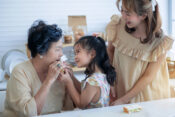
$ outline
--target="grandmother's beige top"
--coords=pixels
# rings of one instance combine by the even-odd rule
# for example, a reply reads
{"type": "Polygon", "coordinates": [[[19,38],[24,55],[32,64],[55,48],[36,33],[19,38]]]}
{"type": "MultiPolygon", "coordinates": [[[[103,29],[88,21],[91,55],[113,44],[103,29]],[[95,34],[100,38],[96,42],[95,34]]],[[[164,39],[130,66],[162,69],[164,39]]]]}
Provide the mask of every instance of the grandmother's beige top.
{"type": "MultiPolygon", "coordinates": [[[[119,98],[125,94],[134,86],[138,79],[142,76],[150,62],[156,62],[159,56],[161,55],[171,48],[173,43],[173,40],[166,36],[164,36],[160,39],[155,38],[153,42],[150,44],[141,44],[139,39],[136,38],[131,35],[125,31],[125,23],[123,19],[116,15],[111,16],[111,22],[107,25],[106,29],[107,33],[107,37],[108,41],[112,41],[114,48],[115,46],[113,61],[113,65],[116,69],[118,82],[115,88],[116,88],[116,92],[119,98]]],[[[142,91],[130,101],[131,103],[158,99],[169,98],[170,96],[169,78],[168,70],[166,60],[161,64],[161,66],[160,70],[157,73],[155,78],[154,79],[149,85],[145,87],[143,91],[142,91]]]]}
{"type": "MultiPolygon", "coordinates": [[[[5,117],[17,117],[32,116],[36,116],[37,114],[37,108],[36,103],[34,97],[39,90],[42,84],[31,62],[30,61],[26,61],[28,62],[25,62],[16,66],[13,71],[11,77],[8,82],[7,87],[6,97],[5,104],[5,109],[3,113],[5,117]]],[[[73,109],[73,104],[68,95],[66,94],[64,85],[57,81],[51,86],[51,88],[48,94],[41,113],[42,114],[56,113],[60,112],[63,108],[64,107],[66,109],[73,109]]]]}

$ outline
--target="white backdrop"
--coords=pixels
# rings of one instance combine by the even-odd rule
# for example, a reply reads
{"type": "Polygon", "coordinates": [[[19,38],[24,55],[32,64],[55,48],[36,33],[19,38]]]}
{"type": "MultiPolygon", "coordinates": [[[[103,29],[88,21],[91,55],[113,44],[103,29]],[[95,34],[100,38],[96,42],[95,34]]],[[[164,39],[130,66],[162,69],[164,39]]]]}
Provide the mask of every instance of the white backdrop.
{"type": "MultiPolygon", "coordinates": [[[[115,13],[119,13],[117,9],[115,4],[116,0],[0,0],[0,62],[1,64],[2,55],[3,57],[4,53],[11,49],[19,49],[24,51],[25,53],[25,46],[24,46],[27,41],[27,31],[28,29],[31,25],[34,20],[41,19],[51,24],[54,23],[58,24],[61,28],[65,29],[67,25],[67,16],[70,15],[86,15],[87,19],[88,32],[99,31],[104,31],[106,25],[110,20],[111,15],[115,13]]],[[[168,15],[167,11],[168,7],[168,0],[158,0],[160,7],[161,13],[163,17],[163,28],[164,30],[168,30],[168,15]]]]}

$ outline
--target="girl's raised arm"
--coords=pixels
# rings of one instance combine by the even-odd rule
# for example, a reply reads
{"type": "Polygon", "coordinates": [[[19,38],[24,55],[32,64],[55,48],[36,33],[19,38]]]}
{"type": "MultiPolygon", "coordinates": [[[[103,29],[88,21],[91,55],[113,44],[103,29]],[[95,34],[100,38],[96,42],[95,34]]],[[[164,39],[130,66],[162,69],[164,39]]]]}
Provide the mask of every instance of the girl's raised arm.
{"type": "Polygon", "coordinates": [[[67,70],[66,70],[64,74],[61,75],[60,80],[65,83],[65,84],[70,95],[73,101],[77,107],[81,108],[85,108],[92,100],[97,93],[98,90],[100,90],[99,87],[89,85],[87,82],[86,85],[82,92],[80,94],[78,91],[76,88],[76,87],[73,82],[73,80],[72,80],[70,75],[67,70]]]}

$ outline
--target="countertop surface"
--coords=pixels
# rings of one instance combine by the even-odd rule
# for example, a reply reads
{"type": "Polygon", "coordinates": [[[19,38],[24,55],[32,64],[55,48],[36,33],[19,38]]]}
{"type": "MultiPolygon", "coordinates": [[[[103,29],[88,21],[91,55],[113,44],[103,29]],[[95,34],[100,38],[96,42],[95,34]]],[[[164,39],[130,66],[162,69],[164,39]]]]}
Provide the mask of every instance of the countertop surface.
{"type": "Polygon", "coordinates": [[[131,104],[121,105],[117,106],[113,106],[101,108],[92,109],[82,110],[70,111],[61,113],[45,115],[39,116],[42,117],[175,117],[175,98],[170,98],[168,99],[152,101],[137,103],[136,104],[141,106],[142,108],[143,109],[139,112],[135,112],[128,114],[123,112],[123,107],[127,105],[133,105],[131,104]]]}

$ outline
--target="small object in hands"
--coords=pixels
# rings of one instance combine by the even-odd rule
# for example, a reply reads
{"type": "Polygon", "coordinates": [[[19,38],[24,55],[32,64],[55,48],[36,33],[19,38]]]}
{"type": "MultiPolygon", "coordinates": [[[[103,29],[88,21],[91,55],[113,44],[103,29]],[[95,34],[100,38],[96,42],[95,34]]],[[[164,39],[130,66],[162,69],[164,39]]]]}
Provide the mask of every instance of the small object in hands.
{"type": "Polygon", "coordinates": [[[63,63],[59,63],[61,64],[57,64],[57,66],[60,70],[60,73],[65,73],[64,66],[63,68],[63,63]]]}
{"type": "Polygon", "coordinates": [[[60,68],[62,66],[60,64],[56,64],[58,65],[56,66],[60,68]]]}
{"type": "Polygon", "coordinates": [[[123,107],[123,111],[126,113],[138,112],[142,110],[142,107],[138,105],[130,105],[123,107]]]}
{"type": "Polygon", "coordinates": [[[64,73],[65,75],[65,71],[63,67],[60,71],[60,73],[64,73]]]}

